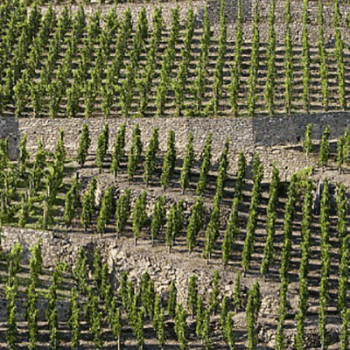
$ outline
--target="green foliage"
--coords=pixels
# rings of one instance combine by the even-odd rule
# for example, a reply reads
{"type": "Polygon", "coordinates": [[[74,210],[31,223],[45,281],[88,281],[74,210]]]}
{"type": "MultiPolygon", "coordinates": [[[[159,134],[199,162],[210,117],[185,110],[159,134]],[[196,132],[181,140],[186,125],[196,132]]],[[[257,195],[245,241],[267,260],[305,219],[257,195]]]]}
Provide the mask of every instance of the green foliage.
{"type": "Polygon", "coordinates": [[[309,123],[306,127],[304,139],[303,146],[303,151],[305,152],[307,157],[308,157],[309,153],[310,153],[313,151],[314,147],[312,141],[312,132],[313,124],[309,123]]]}
{"type": "Polygon", "coordinates": [[[77,152],[77,156],[76,159],[80,166],[83,167],[88,153],[88,150],[91,144],[91,142],[88,125],[87,124],[83,124],[82,131],[77,152]]]}
{"type": "Polygon", "coordinates": [[[215,193],[214,200],[214,205],[215,203],[219,204],[224,194],[224,190],[228,175],[227,173],[228,169],[228,161],[229,143],[229,139],[227,138],[226,137],[224,147],[220,156],[219,162],[219,166],[216,183],[215,193]]]}
{"type": "Polygon", "coordinates": [[[324,167],[328,165],[328,163],[330,155],[330,148],[328,138],[329,140],[330,132],[330,127],[328,126],[326,126],[323,131],[323,133],[321,139],[319,155],[319,160],[318,162],[320,166],[324,167]]]}
{"type": "Polygon", "coordinates": [[[71,299],[69,323],[72,335],[71,338],[71,349],[74,350],[78,348],[79,346],[81,333],[80,318],[80,307],[78,301],[78,294],[74,286],[71,290],[71,299]]]}
{"type": "Polygon", "coordinates": [[[117,200],[116,205],[115,217],[116,225],[116,231],[118,236],[118,238],[121,233],[125,227],[131,211],[131,193],[130,189],[126,189],[122,196],[117,200]]]}
{"type": "Polygon", "coordinates": [[[147,271],[141,276],[140,297],[142,306],[144,309],[144,316],[152,317],[154,313],[154,300],[155,296],[154,287],[154,283],[150,278],[150,277],[147,271]]]}
{"type": "Polygon", "coordinates": [[[37,305],[38,299],[38,295],[35,289],[35,282],[31,282],[28,288],[25,315],[25,317],[28,323],[29,343],[29,349],[32,350],[36,349],[36,343],[38,335],[38,309],[37,305]]]}
{"type": "Polygon", "coordinates": [[[92,178],[91,182],[90,183],[88,191],[84,193],[82,201],[82,209],[80,219],[82,225],[83,225],[85,233],[90,224],[91,224],[92,219],[92,215],[94,210],[95,204],[94,206],[95,196],[96,186],[97,182],[96,178],[92,178]]]}
{"type": "Polygon", "coordinates": [[[180,31],[179,12],[179,8],[178,6],[172,11],[171,22],[171,26],[170,33],[165,52],[164,51],[163,59],[160,71],[160,81],[156,88],[156,94],[155,101],[157,109],[156,116],[163,116],[165,108],[166,99],[168,92],[170,88],[171,76],[171,71],[173,67],[175,60],[175,47],[178,40],[180,31]]]}
{"type": "Polygon", "coordinates": [[[217,313],[219,305],[219,300],[218,298],[220,293],[219,288],[219,284],[220,278],[218,269],[214,271],[214,276],[211,284],[212,286],[212,291],[209,302],[210,310],[214,315],[217,313]]]}
{"type": "Polygon", "coordinates": [[[237,310],[242,306],[241,291],[241,279],[242,273],[239,271],[236,276],[235,283],[235,285],[233,297],[233,303],[235,307],[236,311],[237,310]]]}
{"type": "Polygon", "coordinates": [[[167,306],[167,310],[170,317],[175,317],[176,308],[177,302],[177,290],[176,286],[175,281],[172,281],[170,285],[168,302],[167,306]]]}
{"type": "Polygon", "coordinates": [[[193,135],[192,131],[190,131],[188,137],[188,141],[186,149],[186,152],[181,171],[180,178],[180,185],[182,189],[182,193],[184,194],[185,189],[188,188],[190,181],[191,169],[193,165],[194,161],[194,156],[193,139],[193,135]]]}
{"type": "Polygon", "coordinates": [[[220,221],[220,205],[217,201],[216,203],[215,201],[213,209],[211,213],[210,218],[205,234],[205,244],[203,254],[203,256],[209,259],[210,259],[214,248],[214,244],[217,239],[219,235],[220,221]]]}
{"type": "Polygon", "coordinates": [[[307,27],[309,22],[308,9],[308,0],[303,0],[302,19],[302,82],[303,86],[302,99],[304,109],[307,114],[310,108],[310,79],[311,81],[310,72],[310,57],[308,37],[308,31],[307,27]]]}
{"type": "Polygon", "coordinates": [[[236,176],[235,193],[235,197],[237,197],[240,202],[243,198],[243,191],[245,182],[246,172],[246,159],[243,152],[240,152],[239,154],[238,167],[238,171],[236,176]]]}
{"type": "Polygon", "coordinates": [[[158,343],[162,350],[164,347],[164,346],[166,338],[165,327],[165,320],[164,311],[163,307],[160,311],[158,318],[157,326],[156,328],[158,343]]]}
{"type": "Polygon", "coordinates": [[[225,63],[226,59],[227,47],[227,20],[225,12],[225,0],[221,0],[220,7],[220,30],[218,46],[218,53],[214,71],[214,79],[212,88],[213,96],[206,108],[204,113],[211,113],[218,114],[219,111],[220,101],[222,97],[223,77],[223,70],[225,63]]]}
{"type": "Polygon", "coordinates": [[[166,240],[166,244],[169,248],[169,252],[171,252],[172,246],[175,245],[175,240],[182,228],[184,219],[183,216],[183,199],[182,199],[177,203],[172,205],[167,219],[167,224],[165,234],[166,240]]]}
{"type": "Polygon", "coordinates": [[[196,314],[196,334],[198,338],[202,338],[202,331],[204,318],[204,314],[205,310],[202,296],[200,295],[199,294],[197,299],[196,314]]]}
{"type": "Polygon", "coordinates": [[[168,187],[175,168],[176,155],[175,142],[175,134],[173,130],[170,130],[168,135],[167,146],[167,150],[165,155],[164,158],[161,177],[160,182],[164,189],[168,187]]]}
{"type": "Polygon", "coordinates": [[[341,36],[341,28],[340,30],[341,22],[341,14],[339,6],[337,0],[334,0],[334,8],[333,23],[335,30],[335,42],[334,53],[337,63],[337,71],[338,91],[340,108],[344,110],[346,109],[345,86],[345,77],[344,54],[344,43],[341,36]]]}
{"type": "Polygon", "coordinates": [[[279,171],[274,163],[273,167],[272,178],[270,185],[269,196],[269,200],[267,209],[266,232],[267,233],[266,242],[264,249],[264,252],[260,268],[260,273],[265,276],[268,271],[274,255],[274,249],[273,244],[275,233],[275,228],[277,216],[276,212],[276,208],[278,203],[280,182],[279,177],[279,171]]]}
{"type": "Polygon", "coordinates": [[[184,107],[185,89],[188,75],[189,71],[189,67],[191,60],[191,54],[192,40],[194,32],[194,12],[191,6],[188,11],[187,24],[186,29],[184,34],[183,45],[184,45],[181,52],[181,61],[178,68],[177,76],[173,83],[174,94],[175,112],[175,116],[181,116],[183,112],[184,107]]]}
{"type": "Polygon", "coordinates": [[[13,350],[17,349],[18,336],[19,334],[17,327],[16,313],[16,309],[17,287],[18,289],[16,278],[11,278],[6,286],[7,311],[7,317],[6,322],[7,324],[6,339],[9,349],[13,350]]]}
{"type": "Polygon", "coordinates": [[[87,270],[87,259],[85,251],[82,247],[78,252],[78,256],[77,258],[75,267],[73,270],[73,276],[77,284],[78,289],[82,294],[86,294],[87,288],[88,271],[87,270]]]}
{"type": "Polygon", "coordinates": [[[7,278],[9,282],[12,277],[15,277],[20,270],[20,264],[22,257],[23,248],[21,244],[18,242],[16,242],[11,249],[10,253],[8,257],[8,260],[7,265],[8,263],[7,278]]]}
{"type": "Polygon", "coordinates": [[[205,147],[203,151],[202,162],[200,172],[199,179],[197,183],[197,187],[196,192],[198,196],[202,194],[204,192],[206,185],[207,177],[210,169],[211,155],[212,134],[213,133],[209,133],[206,140],[205,147]]]}
{"type": "Polygon", "coordinates": [[[31,280],[35,287],[39,286],[38,285],[39,280],[39,276],[42,272],[42,266],[43,262],[42,255],[42,241],[40,238],[30,249],[30,250],[32,257],[29,262],[30,268],[30,274],[31,280]]]}
{"type": "Polygon", "coordinates": [[[147,192],[144,190],[138,198],[137,196],[133,210],[132,217],[132,229],[134,236],[135,241],[135,245],[137,244],[137,240],[139,239],[142,228],[144,227],[148,219],[146,211],[146,204],[147,192]]]}
{"type": "Polygon", "coordinates": [[[137,87],[138,92],[139,90],[139,106],[138,111],[140,116],[144,117],[146,113],[150,98],[151,89],[154,76],[157,58],[157,53],[158,49],[161,39],[163,27],[163,23],[162,12],[161,8],[155,6],[153,12],[153,31],[152,36],[150,40],[150,47],[146,59],[146,63],[144,67],[144,71],[136,81],[137,87]]]}
{"type": "Polygon", "coordinates": [[[187,303],[188,308],[191,313],[193,318],[194,318],[196,310],[197,305],[198,291],[198,286],[197,281],[198,279],[196,275],[192,275],[189,280],[188,292],[187,303]]]}
{"type": "Polygon", "coordinates": [[[136,124],[134,129],[133,132],[132,143],[130,147],[129,152],[127,167],[127,171],[128,179],[131,180],[136,173],[137,166],[141,159],[141,155],[142,153],[143,147],[141,139],[141,131],[139,127],[139,124],[136,124]]]}
{"type": "Polygon", "coordinates": [[[18,223],[19,227],[24,228],[28,221],[31,207],[30,199],[28,200],[26,200],[24,195],[22,193],[21,196],[21,207],[18,213],[18,223]]]}
{"type": "Polygon", "coordinates": [[[349,345],[349,327],[350,313],[349,309],[343,309],[341,313],[342,319],[342,324],[340,336],[340,349],[343,350],[348,349],[349,345]]]}
{"type": "Polygon", "coordinates": [[[247,321],[248,344],[248,350],[252,350],[256,349],[257,345],[257,336],[255,328],[256,328],[257,319],[260,307],[261,302],[260,298],[259,285],[256,281],[252,288],[249,292],[248,296],[248,300],[246,309],[247,321]]]}
{"type": "Polygon", "coordinates": [[[66,194],[65,201],[65,205],[63,217],[63,220],[67,226],[67,227],[71,226],[73,220],[75,216],[76,211],[79,205],[80,200],[79,199],[79,183],[75,179],[72,184],[71,188],[66,194]]]}
{"type": "Polygon", "coordinates": [[[225,337],[224,336],[225,341],[228,346],[230,350],[235,350],[236,348],[236,343],[235,336],[233,330],[234,325],[233,322],[232,317],[233,319],[233,313],[228,313],[225,319],[224,331],[225,337]]]}
{"type": "Polygon", "coordinates": [[[125,140],[126,126],[124,122],[120,127],[116,136],[115,144],[114,144],[112,157],[112,161],[110,170],[114,175],[116,177],[120,168],[120,163],[125,151],[125,140]]]}
{"type": "Polygon", "coordinates": [[[265,104],[267,108],[269,115],[273,115],[274,111],[275,82],[276,76],[276,69],[275,65],[276,53],[276,44],[275,21],[275,12],[276,2],[275,0],[271,0],[269,7],[269,40],[267,52],[267,71],[265,91],[265,104]]]}
{"type": "Polygon", "coordinates": [[[210,310],[208,309],[206,310],[204,310],[203,321],[202,327],[201,336],[203,343],[204,349],[209,350],[211,347],[212,342],[211,337],[210,318],[210,310]]]}
{"type": "Polygon", "coordinates": [[[230,102],[232,111],[234,116],[237,117],[239,112],[238,97],[240,87],[241,83],[242,61],[242,56],[243,34],[243,15],[242,0],[237,0],[237,21],[235,43],[235,47],[234,51],[235,53],[234,57],[234,61],[230,69],[231,76],[230,95],[230,102]]]}
{"type": "Polygon", "coordinates": [[[157,153],[159,149],[159,135],[158,128],[153,128],[152,135],[150,141],[150,142],[146,151],[145,158],[144,171],[143,178],[146,183],[146,187],[147,186],[155,170],[156,164],[156,159],[157,153]]]}
{"type": "Polygon", "coordinates": [[[19,165],[19,172],[22,178],[24,177],[26,169],[28,165],[30,156],[27,150],[27,135],[25,134],[22,138],[20,142],[19,149],[18,163],[19,165]]]}
{"type": "Polygon", "coordinates": [[[257,211],[261,198],[261,183],[263,175],[263,168],[258,156],[255,152],[253,159],[253,187],[250,207],[249,209],[249,213],[246,238],[244,244],[242,256],[242,268],[246,271],[250,268],[251,256],[254,250],[255,234],[257,223],[257,217],[258,213],[257,211]]]}
{"type": "Polygon", "coordinates": [[[97,140],[96,155],[96,164],[99,169],[100,173],[104,165],[103,164],[104,160],[107,153],[108,148],[109,136],[109,128],[107,122],[104,126],[104,128],[100,134],[97,140]]]}
{"type": "Polygon", "coordinates": [[[253,33],[252,42],[251,61],[249,67],[248,93],[248,98],[247,102],[248,108],[248,116],[255,116],[256,104],[257,99],[256,92],[257,80],[259,68],[259,47],[260,43],[259,28],[259,23],[260,19],[258,6],[258,2],[255,1],[253,11],[253,33]]]}
{"type": "Polygon", "coordinates": [[[196,74],[191,91],[193,93],[194,99],[193,106],[191,110],[187,111],[188,116],[202,116],[202,112],[203,102],[205,96],[206,90],[206,78],[208,74],[207,69],[209,62],[209,52],[211,35],[209,18],[208,11],[208,6],[205,6],[203,12],[203,33],[201,37],[201,53],[197,61],[196,74]]]}
{"type": "Polygon", "coordinates": [[[338,291],[337,306],[339,311],[346,309],[347,305],[347,300],[346,295],[347,297],[348,283],[348,277],[349,255],[349,246],[348,248],[349,242],[349,238],[347,237],[342,240],[342,252],[341,259],[339,267],[339,282],[338,291]]]}
{"type": "Polygon", "coordinates": [[[201,196],[198,196],[195,203],[192,207],[192,209],[187,228],[186,240],[189,251],[192,252],[192,251],[196,244],[196,239],[199,232],[203,227],[204,221],[204,211],[203,200],[201,196]]]}
{"type": "Polygon", "coordinates": [[[293,93],[293,79],[294,81],[293,74],[293,47],[291,29],[291,23],[290,0],[286,0],[285,5],[285,22],[287,27],[286,30],[285,47],[286,49],[284,62],[285,70],[285,110],[287,114],[290,114],[292,109],[293,93]]]}
{"type": "Polygon", "coordinates": [[[175,332],[177,336],[178,342],[179,340],[180,349],[182,350],[186,349],[188,340],[188,328],[186,322],[187,316],[184,308],[179,304],[178,304],[176,308],[175,323],[175,332]]]}
{"type": "Polygon", "coordinates": [[[100,233],[104,233],[109,220],[112,215],[112,211],[114,206],[114,188],[115,187],[111,186],[106,189],[104,193],[101,201],[101,205],[97,221],[97,232],[100,233]]]}
{"type": "Polygon", "coordinates": [[[159,196],[161,197],[157,197],[154,208],[151,224],[151,229],[152,245],[154,242],[154,238],[155,240],[158,236],[161,229],[164,224],[166,212],[165,207],[166,201],[166,197],[164,196],[159,196]]]}
{"type": "Polygon", "coordinates": [[[93,261],[93,273],[94,281],[95,281],[98,288],[99,289],[100,289],[102,281],[102,259],[100,251],[96,248],[94,252],[93,261]]]}

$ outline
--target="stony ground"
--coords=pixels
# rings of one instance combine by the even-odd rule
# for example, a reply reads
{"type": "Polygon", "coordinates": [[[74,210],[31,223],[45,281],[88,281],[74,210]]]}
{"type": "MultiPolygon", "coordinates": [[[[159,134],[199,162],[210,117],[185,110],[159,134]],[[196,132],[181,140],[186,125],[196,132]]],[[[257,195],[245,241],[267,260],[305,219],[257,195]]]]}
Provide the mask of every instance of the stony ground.
{"type": "MultiPolygon", "coordinates": [[[[149,234],[149,229],[145,228],[136,247],[131,232],[130,222],[122,236],[118,240],[112,225],[103,236],[96,235],[93,228],[86,234],[75,224],[68,232],[62,227],[58,227],[52,232],[33,231],[44,237],[44,245],[47,249],[44,263],[51,269],[57,259],[63,260],[73,266],[79,247],[85,247],[91,260],[94,247],[99,246],[109,266],[112,276],[112,282],[117,288],[119,272],[128,271],[131,280],[137,283],[141,274],[148,271],[155,283],[156,289],[166,301],[169,282],[175,280],[179,290],[179,300],[185,304],[187,296],[188,279],[193,273],[198,276],[200,293],[208,300],[211,290],[210,283],[215,270],[219,270],[221,278],[220,286],[221,292],[220,297],[226,296],[232,298],[236,273],[241,270],[241,255],[245,237],[245,231],[250,201],[251,183],[249,179],[245,188],[243,202],[240,207],[240,233],[236,241],[232,260],[224,270],[221,261],[221,240],[230,209],[234,176],[228,182],[222,206],[222,229],[218,244],[210,262],[201,257],[204,243],[204,231],[199,235],[198,245],[192,254],[187,252],[184,232],[177,240],[171,254],[165,245],[163,232],[153,246],[149,234]]],[[[281,195],[278,213],[275,241],[275,260],[266,279],[260,277],[259,270],[266,237],[265,225],[266,221],[266,207],[268,200],[268,183],[264,183],[262,201],[259,209],[258,226],[251,270],[242,278],[243,300],[255,280],[259,281],[262,297],[262,305],[259,317],[259,342],[263,348],[274,349],[279,303],[279,277],[280,257],[283,240],[283,223],[285,194],[281,195]]],[[[318,349],[318,297],[321,263],[320,259],[318,218],[315,214],[312,225],[312,246],[310,260],[309,287],[309,306],[306,323],[307,349],[318,349]]],[[[286,331],[286,337],[291,347],[296,329],[294,318],[297,311],[299,283],[298,273],[300,258],[300,234],[301,208],[299,202],[293,228],[293,248],[291,257],[290,280],[288,291],[289,310],[286,331]]],[[[338,260],[337,255],[339,244],[335,230],[337,220],[333,209],[331,220],[331,290],[328,308],[328,326],[330,337],[330,349],[337,349],[340,318],[336,306],[336,299],[338,272],[338,260]]],[[[120,175],[117,179],[105,172],[99,175],[91,160],[87,167],[81,170],[80,176],[83,182],[97,175],[100,190],[113,183],[122,191],[130,187],[135,195],[146,187],[138,176],[130,184],[124,175],[120,175]]],[[[326,170],[315,168],[311,176],[317,183],[327,178],[333,183],[343,183],[349,187],[348,175],[350,171],[346,167],[340,174],[333,161],[326,170]]],[[[7,249],[18,236],[27,247],[36,239],[32,231],[22,230],[20,236],[17,228],[8,228],[9,232],[2,245],[7,249]]],[[[246,320],[244,308],[236,311],[234,318],[238,342],[242,347],[246,342],[246,320]]],[[[148,210],[151,215],[155,198],[164,193],[159,185],[157,175],[148,188],[148,210]]],[[[179,200],[183,195],[178,185],[179,172],[175,177],[173,184],[166,192],[169,203],[179,200]]],[[[190,214],[190,205],[194,202],[196,175],[193,176],[191,188],[185,192],[185,218],[190,214]]],[[[215,170],[211,175],[205,202],[208,217],[211,209],[215,177],[215,170]]],[[[221,341],[217,331],[213,332],[215,348],[221,347],[221,341]]],[[[66,300],[69,283],[68,279],[61,297],[66,300]]],[[[156,340],[149,339],[147,348],[154,349],[156,340]]],[[[62,302],[61,319],[65,319],[65,302],[62,302]]],[[[196,349],[201,347],[190,342],[189,349],[196,349]]],[[[335,190],[331,186],[334,209],[335,190]]],[[[5,311],[2,307],[1,319],[4,323],[5,311]]],[[[176,343],[169,342],[169,349],[176,347],[176,343]]],[[[132,340],[125,342],[133,349],[132,340]]],[[[215,330],[215,318],[212,324],[215,330]]],[[[67,332],[67,347],[69,338],[67,332]]]]}

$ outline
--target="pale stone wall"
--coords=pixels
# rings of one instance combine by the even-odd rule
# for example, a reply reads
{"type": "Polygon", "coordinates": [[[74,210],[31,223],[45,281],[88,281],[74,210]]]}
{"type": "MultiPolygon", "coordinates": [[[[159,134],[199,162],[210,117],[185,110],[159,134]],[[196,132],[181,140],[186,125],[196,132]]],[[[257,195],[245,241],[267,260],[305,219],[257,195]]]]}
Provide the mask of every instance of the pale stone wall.
{"type": "Polygon", "coordinates": [[[0,137],[6,137],[11,130],[10,136],[18,143],[12,143],[11,154],[16,154],[19,140],[25,133],[28,137],[28,150],[33,154],[37,148],[37,139],[42,139],[45,149],[54,151],[59,134],[59,130],[63,129],[65,133],[65,145],[68,153],[74,155],[77,150],[82,124],[87,122],[90,132],[92,144],[89,152],[93,154],[96,149],[97,138],[102,130],[105,123],[109,123],[110,135],[109,150],[112,150],[116,134],[121,124],[125,122],[127,127],[127,149],[132,139],[132,132],[137,122],[140,125],[142,140],[146,149],[154,127],[159,127],[160,145],[161,152],[165,152],[167,139],[169,130],[175,130],[177,154],[178,158],[182,158],[185,152],[189,132],[192,131],[194,136],[194,148],[198,159],[204,147],[206,138],[209,132],[213,133],[212,152],[214,165],[220,155],[227,136],[230,142],[230,171],[234,172],[236,168],[238,153],[243,150],[249,161],[255,151],[259,153],[264,164],[266,178],[270,177],[273,161],[280,168],[282,177],[288,178],[296,171],[300,170],[309,164],[301,152],[280,147],[284,145],[301,145],[307,123],[314,123],[313,138],[319,140],[325,126],[329,124],[331,131],[331,139],[336,139],[343,134],[344,130],[350,127],[350,113],[327,113],[325,114],[303,114],[271,118],[267,117],[245,118],[162,118],[106,119],[102,118],[80,119],[35,119],[25,118],[15,121],[11,118],[5,119],[0,119],[1,128],[0,137]]]}

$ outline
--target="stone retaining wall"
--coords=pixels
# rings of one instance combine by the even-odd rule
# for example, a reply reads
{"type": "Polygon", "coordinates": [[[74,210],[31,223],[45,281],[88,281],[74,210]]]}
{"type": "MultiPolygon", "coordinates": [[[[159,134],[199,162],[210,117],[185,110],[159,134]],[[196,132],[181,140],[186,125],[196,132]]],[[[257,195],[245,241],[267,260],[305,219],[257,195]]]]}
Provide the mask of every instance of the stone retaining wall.
{"type": "Polygon", "coordinates": [[[16,157],[17,155],[17,151],[20,138],[20,136],[18,133],[18,123],[15,119],[11,118],[0,118],[0,139],[4,139],[8,137],[9,139],[9,154],[12,159],[16,157]]]}
{"type": "Polygon", "coordinates": [[[327,113],[325,114],[296,115],[271,118],[267,117],[245,118],[161,118],[109,119],[100,118],[84,119],[35,119],[23,118],[16,121],[11,118],[0,118],[0,138],[10,135],[13,140],[11,148],[12,157],[17,152],[18,141],[26,133],[28,137],[28,150],[32,153],[36,152],[38,138],[42,140],[45,148],[54,151],[61,127],[65,132],[65,144],[68,154],[75,155],[83,122],[88,124],[92,141],[90,153],[94,153],[96,149],[96,141],[105,123],[109,123],[110,135],[109,150],[112,150],[116,134],[121,124],[125,122],[127,126],[127,150],[131,141],[133,129],[137,122],[140,127],[145,149],[150,139],[153,127],[159,127],[160,147],[162,152],[166,152],[166,144],[169,130],[175,130],[177,154],[179,158],[183,157],[188,139],[188,133],[192,130],[194,137],[194,148],[198,159],[203,149],[208,132],[213,133],[212,151],[214,163],[219,159],[226,137],[230,139],[230,163],[231,171],[235,170],[236,161],[239,151],[243,151],[249,160],[255,151],[260,154],[265,166],[265,176],[269,177],[273,161],[281,170],[281,175],[287,178],[291,175],[309,164],[299,150],[295,149],[302,141],[307,123],[314,123],[313,138],[319,140],[325,126],[329,125],[331,129],[331,139],[335,139],[342,135],[345,129],[350,127],[350,113],[327,113]],[[294,151],[280,146],[284,145],[295,146],[294,151]]]}

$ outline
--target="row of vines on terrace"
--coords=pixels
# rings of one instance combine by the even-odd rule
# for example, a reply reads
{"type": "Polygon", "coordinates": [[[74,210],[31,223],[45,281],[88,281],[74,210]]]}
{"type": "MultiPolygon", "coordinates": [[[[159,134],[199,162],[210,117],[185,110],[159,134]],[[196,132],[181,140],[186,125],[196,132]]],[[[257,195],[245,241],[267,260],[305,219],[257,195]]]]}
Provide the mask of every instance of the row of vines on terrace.
{"type": "Polygon", "coordinates": [[[44,15],[36,4],[30,10],[20,1],[8,1],[0,6],[0,33],[2,45],[0,52],[1,112],[5,115],[14,115],[18,117],[92,117],[96,116],[117,117],[184,116],[188,117],[222,115],[232,116],[264,114],[272,115],[284,113],[336,110],[346,110],[349,96],[347,69],[348,59],[346,44],[342,38],[341,21],[342,17],[337,1],[334,1],[334,14],[332,24],[334,31],[334,45],[328,46],[324,39],[324,22],[322,1],[318,1],[317,21],[319,33],[317,45],[309,42],[308,29],[308,0],[304,1],[301,21],[302,29],[302,45],[301,49],[294,44],[291,29],[291,13],[289,0],[285,0],[285,43],[281,46],[276,44],[275,19],[275,0],[270,0],[269,33],[268,43],[261,42],[259,32],[261,25],[259,15],[259,1],[255,2],[253,13],[253,35],[250,43],[244,41],[246,26],[241,1],[237,1],[237,19],[234,43],[227,41],[227,20],[224,0],[220,9],[220,32],[218,38],[213,36],[206,6],[200,24],[190,6],[185,26],[180,25],[178,6],[172,12],[170,28],[165,28],[161,7],[154,6],[151,26],[144,7],[140,12],[135,24],[129,9],[119,18],[113,8],[104,18],[98,11],[87,17],[82,6],[74,15],[66,6],[58,15],[50,5],[44,15]]]}

